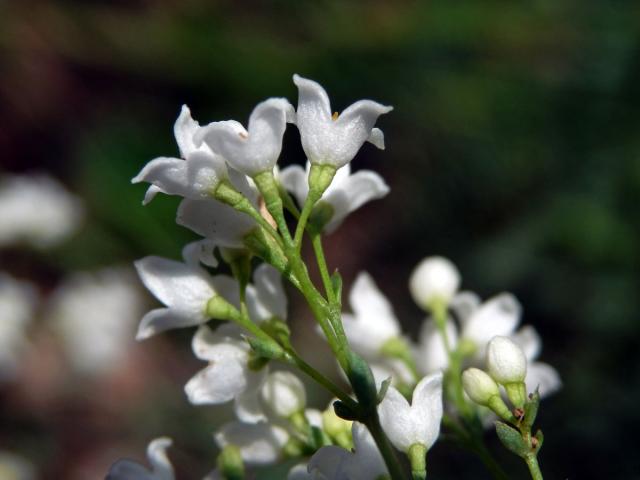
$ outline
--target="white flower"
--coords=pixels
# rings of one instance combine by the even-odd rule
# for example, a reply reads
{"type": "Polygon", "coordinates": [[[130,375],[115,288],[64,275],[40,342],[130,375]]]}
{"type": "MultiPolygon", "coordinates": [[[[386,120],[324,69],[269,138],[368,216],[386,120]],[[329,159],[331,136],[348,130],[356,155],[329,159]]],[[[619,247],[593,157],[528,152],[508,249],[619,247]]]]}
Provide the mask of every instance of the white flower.
{"type": "Polygon", "coordinates": [[[353,350],[369,359],[375,359],[380,357],[382,347],[388,340],[399,337],[401,333],[400,326],[390,303],[377,287],[370,275],[363,271],[357,276],[349,295],[349,301],[354,314],[342,314],[344,329],[353,350]]]}
{"type": "Polygon", "coordinates": [[[80,225],[83,215],[83,209],[80,199],[71,194],[56,180],[46,174],[36,174],[27,176],[6,176],[0,180],[0,246],[12,244],[23,241],[40,248],[50,247],[58,244],[72,234],[80,225]]]}
{"type": "Polygon", "coordinates": [[[369,141],[380,149],[384,149],[384,138],[382,132],[378,129],[373,127],[378,117],[391,111],[392,107],[382,105],[370,100],[361,100],[351,105],[339,115],[332,115],[331,107],[327,93],[317,82],[295,75],[293,79],[299,91],[299,97],[296,115],[296,121],[301,137],[302,146],[309,161],[314,164],[327,164],[339,168],[352,160],[365,141],[369,141]]]}
{"type": "Polygon", "coordinates": [[[134,275],[129,269],[119,268],[109,268],[93,273],[79,272],[66,279],[54,292],[46,309],[53,329],[60,337],[67,356],[72,365],[77,371],[88,374],[100,374],[113,369],[125,356],[128,349],[132,347],[135,325],[143,311],[143,300],[134,275]]]}
{"type": "Polygon", "coordinates": [[[150,470],[138,463],[127,459],[120,460],[112,465],[107,475],[106,480],[174,480],[174,470],[166,452],[167,448],[172,445],[172,440],[167,437],[161,437],[154,440],[148,445],[147,452],[147,457],[153,469],[150,470]]]}
{"type": "Polygon", "coordinates": [[[0,380],[7,380],[13,378],[19,369],[20,359],[27,347],[26,328],[31,321],[35,310],[37,306],[38,296],[34,286],[26,282],[19,281],[4,272],[0,272],[0,380]]]}
{"type": "MultiPolygon", "coordinates": [[[[330,215],[322,230],[328,234],[336,230],[348,214],[354,211],[367,202],[384,197],[389,192],[389,188],[382,178],[377,173],[367,170],[362,170],[352,174],[350,163],[338,169],[333,180],[320,199],[315,208],[319,211],[324,206],[329,208],[330,215]]],[[[308,180],[311,163],[307,163],[306,172],[300,165],[292,165],[282,170],[279,174],[280,181],[285,188],[294,194],[299,205],[303,205],[307,197],[309,189],[308,180]]]]}
{"type": "Polygon", "coordinates": [[[277,371],[268,375],[260,391],[261,399],[269,411],[279,417],[284,418],[288,418],[304,409],[306,404],[306,391],[304,385],[297,376],[290,372],[282,371],[277,371]]]}
{"type": "Polygon", "coordinates": [[[199,267],[175,261],[153,256],[149,256],[135,262],[135,266],[142,281],[155,297],[168,307],[153,310],[147,313],[141,320],[136,339],[142,340],[160,332],[170,329],[199,325],[206,322],[209,318],[206,312],[207,303],[215,296],[219,295],[231,303],[238,304],[238,290],[237,283],[230,277],[223,275],[211,276],[199,267]]]}
{"type": "Polygon", "coordinates": [[[236,412],[243,421],[256,421],[265,419],[258,407],[252,402],[252,398],[257,399],[259,389],[264,380],[267,370],[255,371],[249,368],[249,347],[247,343],[241,336],[240,329],[233,324],[226,324],[213,331],[206,326],[200,326],[193,338],[192,345],[193,352],[197,358],[209,362],[208,366],[191,378],[185,386],[185,391],[191,403],[196,405],[211,404],[219,404],[235,400],[236,404],[236,412]]]}
{"type": "Polygon", "coordinates": [[[525,379],[527,367],[527,361],[523,351],[518,345],[508,338],[503,336],[495,336],[489,343],[487,349],[487,365],[489,373],[494,380],[503,385],[514,383],[523,382],[525,379]]]}
{"type": "MultiPolygon", "coordinates": [[[[427,319],[422,325],[419,337],[419,346],[416,353],[418,368],[425,374],[429,374],[437,371],[444,370],[448,367],[449,361],[449,357],[444,339],[433,320],[427,319]]],[[[457,343],[457,330],[453,321],[449,318],[445,324],[446,334],[452,349],[457,343]]]]}
{"type": "Polygon", "coordinates": [[[143,204],[149,203],[158,192],[196,199],[206,197],[212,194],[219,182],[227,178],[227,171],[225,162],[221,157],[215,154],[205,145],[196,146],[194,142],[194,136],[200,128],[197,122],[193,120],[187,106],[183,106],[180,114],[174,126],[174,134],[182,158],[160,157],[152,160],[146,164],[137,176],[132,179],[132,183],[147,182],[152,184],[146,192],[143,204]]]}
{"type": "Polygon", "coordinates": [[[3,480],[36,480],[36,470],[33,464],[29,461],[21,456],[5,451],[0,451],[0,478],[3,480]]]}
{"type": "Polygon", "coordinates": [[[308,477],[318,480],[375,480],[389,473],[372,436],[363,424],[353,422],[352,433],[354,448],[352,452],[337,446],[325,446],[318,450],[309,461],[308,466],[309,473],[316,476],[308,477]]]}
{"type": "Polygon", "coordinates": [[[288,433],[282,428],[278,426],[264,422],[254,423],[231,422],[222,426],[214,436],[216,442],[221,449],[230,444],[234,445],[239,448],[243,461],[249,465],[264,465],[276,462],[281,456],[283,448],[289,438],[288,433]]]}
{"type": "Polygon", "coordinates": [[[384,431],[393,445],[398,449],[406,453],[413,444],[421,444],[428,450],[438,438],[443,411],[442,394],[442,373],[438,372],[422,379],[416,386],[413,393],[411,405],[393,386],[389,388],[384,398],[378,407],[380,422],[384,431]]]}
{"type": "MultiPolygon", "coordinates": [[[[228,205],[211,198],[201,199],[186,198],[179,204],[176,221],[178,224],[190,229],[202,236],[218,247],[237,248],[244,248],[243,238],[256,227],[256,222],[248,215],[240,212],[228,205]]],[[[258,195],[254,186],[249,183],[246,176],[232,169],[228,169],[229,178],[234,187],[244,195],[254,206],[258,206],[258,195]]]]}
{"type": "Polygon", "coordinates": [[[195,137],[197,143],[204,142],[215,152],[223,157],[237,170],[251,177],[263,172],[269,172],[273,170],[281,151],[282,145],[282,138],[288,122],[293,122],[295,114],[292,106],[285,98],[270,98],[258,104],[251,113],[247,131],[238,121],[228,121],[214,122],[201,128],[195,137]]]}
{"type": "Polygon", "coordinates": [[[541,340],[535,329],[529,325],[523,327],[510,337],[523,351],[527,360],[527,371],[525,381],[528,392],[532,392],[538,389],[540,396],[544,397],[552,394],[562,387],[562,383],[559,374],[552,366],[546,363],[534,361],[540,354],[542,344],[541,340]]]}
{"type": "Polygon", "coordinates": [[[251,319],[256,323],[260,323],[271,319],[275,317],[281,320],[286,320],[287,316],[287,300],[282,282],[282,276],[275,268],[268,264],[264,263],[256,268],[253,275],[253,284],[247,285],[246,296],[247,305],[251,319]]]}
{"type": "Polygon", "coordinates": [[[444,257],[433,256],[423,259],[415,268],[411,275],[409,283],[409,288],[415,302],[421,307],[427,310],[432,308],[433,302],[440,301],[446,304],[451,300],[457,291],[460,283],[460,275],[454,264],[444,257]]]}

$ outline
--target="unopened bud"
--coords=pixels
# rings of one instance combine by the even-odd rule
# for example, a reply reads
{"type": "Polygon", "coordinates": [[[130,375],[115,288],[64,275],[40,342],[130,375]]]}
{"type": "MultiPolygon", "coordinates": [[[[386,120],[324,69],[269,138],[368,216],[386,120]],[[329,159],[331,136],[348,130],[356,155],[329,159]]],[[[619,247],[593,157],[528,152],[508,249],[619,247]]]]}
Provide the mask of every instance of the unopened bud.
{"type": "Polygon", "coordinates": [[[487,406],[493,396],[499,396],[500,394],[499,388],[496,382],[485,372],[476,368],[469,368],[463,372],[462,377],[463,388],[469,397],[476,403],[480,405],[487,406]]]}
{"type": "Polygon", "coordinates": [[[306,393],[304,385],[293,373],[282,371],[270,373],[261,389],[261,397],[267,408],[277,416],[284,418],[288,418],[300,411],[304,410],[306,403],[306,393]]]}
{"type": "Polygon", "coordinates": [[[524,353],[520,347],[507,337],[496,336],[489,343],[487,350],[487,365],[490,375],[499,383],[503,385],[510,400],[517,407],[522,408],[526,401],[526,388],[524,383],[527,367],[527,362],[524,353]]]}
{"type": "Polygon", "coordinates": [[[442,257],[435,256],[426,258],[420,262],[411,275],[409,285],[410,291],[416,303],[421,307],[427,310],[433,309],[433,304],[438,302],[448,304],[458,289],[460,281],[460,275],[455,265],[447,259],[442,257]]]}

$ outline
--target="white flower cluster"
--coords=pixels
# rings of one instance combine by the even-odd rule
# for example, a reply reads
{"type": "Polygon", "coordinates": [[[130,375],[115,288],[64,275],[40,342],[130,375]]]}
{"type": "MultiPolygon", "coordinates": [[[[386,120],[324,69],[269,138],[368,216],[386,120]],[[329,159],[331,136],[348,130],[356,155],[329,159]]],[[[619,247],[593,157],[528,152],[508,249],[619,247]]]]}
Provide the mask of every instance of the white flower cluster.
{"type": "MultiPolygon", "coordinates": [[[[352,313],[342,312],[342,281],[338,274],[329,275],[319,237],[335,230],[347,215],[368,201],[386,195],[389,189],[378,174],[366,171],[351,173],[350,162],[366,140],[383,149],[383,133],[374,126],[378,117],[392,109],[369,100],[358,101],[339,114],[332,114],[327,94],[318,83],[294,75],[299,94],[297,110],[284,98],[270,98],[257,105],[250,116],[247,129],[237,121],[219,121],[200,127],[185,106],[173,128],[181,158],[155,158],[132,181],[150,183],[144,204],[160,192],[184,197],[178,209],[177,222],[205,237],[184,247],[182,262],[151,256],[135,262],[142,282],[164,306],[144,314],[137,333],[139,341],[174,328],[197,327],[192,343],[193,354],[208,364],[184,385],[187,397],[193,405],[216,405],[232,402],[237,419],[222,426],[213,436],[221,451],[217,467],[206,478],[243,479],[245,470],[287,458],[300,459],[287,478],[317,480],[403,478],[394,449],[409,457],[414,479],[426,476],[426,454],[439,437],[444,408],[477,416],[480,410],[465,396],[462,388],[485,381],[461,372],[463,367],[483,366],[488,345],[498,345],[506,336],[523,347],[522,359],[489,349],[488,369],[506,386],[524,381],[526,364],[538,355],[541,341],[531,326],[515,332],[521,309],[513,296],[504,293],[481,304],[475,293],[459,292],[460,276],[450,261],[436,256],[423,260],[410,279],[410,289],[417,303],[430,313],[417,344],[404,335],[392,307],[367,273],[358,274],[348,298],[352,313]],[[351,395],[304,361],[291,343],[283,278],[289,281],[305,298],[353,391],[351,395]],[[306,170],[300,165],[277,169],[286,123],[296,124],[308,159],[306,170]],[[322,412],[309,407],[305,385],[290,369],[295,367],[338,398],[322,412]],[[311,237],[324,288],[321,293],[310,278],[299,252],[304,231],[311,237]],[[285,210],[298,222],[293,236],[289,233],[285,210]],[[232,275],[210,273],[223,260],[232,275]],[[227,321],[214,328],[206,324],[213,319],[227,321]],[[263,260],[252,272],[252,258],[263,260]],[[516,369],[521,376],[511,381],[516,369]]],[[[112,480],[173,479],[174,474],[165,452],[171,441],[162,437],[148,445],[152,471],[128,460],[115,463],[107,477],[112,480]]],[[[557,373],[547,364],[529,363],[528,385],[546,395],[560,386],[557,373]]],[[[476,390],[468,394],[475,402],[476,390]]]]}

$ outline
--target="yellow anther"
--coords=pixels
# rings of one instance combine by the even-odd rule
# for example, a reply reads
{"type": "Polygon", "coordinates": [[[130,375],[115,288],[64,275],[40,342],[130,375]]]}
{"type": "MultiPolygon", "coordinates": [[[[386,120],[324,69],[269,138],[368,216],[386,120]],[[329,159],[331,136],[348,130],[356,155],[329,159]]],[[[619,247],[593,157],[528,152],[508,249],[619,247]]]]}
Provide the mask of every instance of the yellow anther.
{"type": "Polygon", "coordinates": [[[338,119],[339,115],[338,111],[334,112],[332,116],[332,120],[335,121],[338,119]]]}

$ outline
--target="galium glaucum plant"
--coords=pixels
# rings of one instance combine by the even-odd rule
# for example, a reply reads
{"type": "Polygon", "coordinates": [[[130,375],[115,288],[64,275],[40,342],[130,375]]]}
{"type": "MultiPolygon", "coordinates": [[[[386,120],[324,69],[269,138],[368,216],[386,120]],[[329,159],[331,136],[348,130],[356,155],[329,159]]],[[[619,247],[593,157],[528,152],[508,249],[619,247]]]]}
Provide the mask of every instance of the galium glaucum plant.
{"type": "MultiPolygon", "coordinates": [[[[214,470],[205,478],[233,480],[252,477],[261,466],[287,460],[293,463],[288,479],[361,480],[427,478],[428,453],[442,433],[480,458],[495,478],[508,478],[484,444],[485,428],[494,423],[504,446],[524,459],[534,480],[542,477],[537,459],[543,440],[541,432],[532,433],[540,398],[560,388],[559,376],[551,366],[535,361],[542,343],[532,326],[517,329],[522,309],[513,295],[502,293],[483,302],[473,292],[459,291],[460,274],[449,259],[429,256],[415,268],[408,285],[416,303],[428,313],[417,342],[404,335],[392,306],[367,272],[359,274],[344,303],[342,276],[326,264],[322,241],[355,209],[390,192],[379,174],[363,170],[352,172],[350,163],[366,141],[383,150],[385,137],[375,123],[393,108],[368,100],[359,100],[339,114],[333,112],[326,92],[317,82],[293,75],[299,94],[297,110],[285,98],[270,98],[256,105],[246,127],[238,121],[217,121],[201,127],[184,106],[174,127],[180,157],[161,157],[150,161],[132,181],[150,183],[144,204],[158,193],[183,196],[177,212],[177,222],[204,237],[184,247],[182,261],[147,256],[135,263],[141,280],[164,306],[146,313],[136,334],[139,341],[169,329],[197,327],[192,344],[194,355],[207,364],[184,386],[187,397],[193,405],[215,405],[232,402],[236,418],[213,434],[220,451],[214,470]],[[283,282],[289,283],[305,299],[346,381],[338,384],[307,362],[292,343],[283,282]],[[289,123],[297,126],[308,164],[278,169],[283,134],[289,123]],[[317,383],[336,398],[323,410],[317,410],[299,375],[317,383]],[[301,254],[302,243],[309,240],[322,281],[315,283],[301,254]],[[224,262],[232,275],[211,273],[224,262]]],[[[152,468],[127,460],[116,462],[109,473],[108,479],[174,480],[174,471],[165,452],[171,443],[165,436],[150,443],[148,453],[152,468]]]]}

